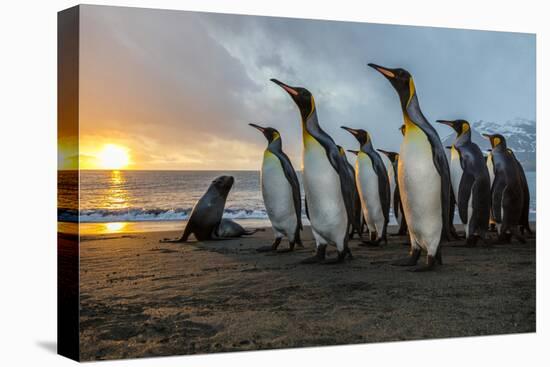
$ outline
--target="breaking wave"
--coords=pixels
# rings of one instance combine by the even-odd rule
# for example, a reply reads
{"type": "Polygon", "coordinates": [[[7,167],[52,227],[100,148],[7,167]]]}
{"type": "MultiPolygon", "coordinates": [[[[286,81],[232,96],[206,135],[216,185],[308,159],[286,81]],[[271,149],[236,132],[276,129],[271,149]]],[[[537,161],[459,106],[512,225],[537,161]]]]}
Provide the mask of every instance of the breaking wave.
{"type": "MultiPolygon", "coordinates": [[[[174,209],[91,209],[81,210],[79,215],[77,210],[71,209],[58,209],[58,220],[65,222],[77,222],[80,218],[80,222],[100,223],[103,222],[128,222],[151,221],[168,221],[187,220],[191,212],[191,208],[178,208],[174,209]]],[[[233,219],[267,219],[267,213],[263,210],[259,209],[253,210],[241,208],[225,208],[223,217],[233,219]]]]}

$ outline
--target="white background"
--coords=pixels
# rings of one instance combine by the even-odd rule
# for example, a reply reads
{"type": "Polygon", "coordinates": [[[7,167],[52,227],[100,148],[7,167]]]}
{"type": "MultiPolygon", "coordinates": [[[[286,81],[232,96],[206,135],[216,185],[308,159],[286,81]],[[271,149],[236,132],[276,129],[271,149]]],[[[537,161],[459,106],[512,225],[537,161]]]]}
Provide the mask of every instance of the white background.
{"type": "MultiPolygon", "coordinates": [[[[25,365],[33,366],[66,365],[75,363],[55,354],[56,332],[56,11],[78,4],[71,1],[44,1],[4,1],[0,7],[0,92],[0,204],[0,364],[4,366],[25,365]]],[[[103,366],[188,365],[215,366],[278,366],[302,364],[319,366],[350,365],[387,365],[460,366],[477,365],[504,366],[549,365],[550,355],[548,287],[549,268],[547,219],[544,215],[549,196],[545,192],[548,177],[546,165],[549,116],[550,21],[543,1],[478,1],[462,0],[454,2],[414,0],[345,1],[341,0],[323,4],[319,1],[181,0],[177,1],[94,1],[95,4],[118,5],[265,15],[313,18],[537,33],[537,147],[538,151],[537,192],[537,333],[528,335],[483,337],[288,350],[272,352],[255,352],[103,362],[103,366]]]]}

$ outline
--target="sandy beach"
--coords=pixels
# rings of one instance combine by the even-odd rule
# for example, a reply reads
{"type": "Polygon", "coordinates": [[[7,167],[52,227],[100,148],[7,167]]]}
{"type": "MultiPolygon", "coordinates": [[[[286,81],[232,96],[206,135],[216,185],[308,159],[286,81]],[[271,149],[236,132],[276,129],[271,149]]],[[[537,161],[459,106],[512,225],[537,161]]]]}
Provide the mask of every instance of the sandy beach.
{"type": "MultiPolygon", "coordinates": [[[[443,249],[444,265],[431,273],[409,273],[406,268],[392,267],[389,262],[408,253],[402,237],[389,237],[388,245],[377,248],[359,247],[357,239],[350,241],[354,259],[338,265],[299,265],[299,261],[312,253],[314,245],[308,227],[303,232],[305,248],[286,254],[259,254],[254,249],[272,242],[271,228],[246,238],[225,241],[179,244],[160,244],[159,239],[176,236],[178,232],[159,232],[93,235],[83,236],[80,249],[80,316],[81,360],[93,360],[298,347],[530,332],[535,332],[535,238],[524,244],[514,242],[509,245],[480,246],[476,248],[455,247],[458,243],[446,243],[443,249]]],[[[332,247],[327,256],[336,256],[332,247]]]]}

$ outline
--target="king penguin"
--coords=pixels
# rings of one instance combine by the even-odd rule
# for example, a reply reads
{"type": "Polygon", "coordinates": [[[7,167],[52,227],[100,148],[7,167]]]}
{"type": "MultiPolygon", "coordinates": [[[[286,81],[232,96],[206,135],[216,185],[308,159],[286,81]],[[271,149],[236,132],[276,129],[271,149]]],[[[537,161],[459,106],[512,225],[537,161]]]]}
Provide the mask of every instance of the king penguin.
{"type": "Polygon", "coordinates": [[[449,167],[445,152],[438,134],[431,124],[426,119],[421,111],[413,78],[409,72],[401,68],[395,69],[387,68],[373,64],[368,64],[387,78],[398,94],[403,115],[405,128],[403,141],[400,148],[398,171],[398,179],[403,208],[409,231],[411,243],[411,250],[408,258],[395,262],[394,265],[407,266],[415,266],[423,248],[427,253],[426,265],[414,268],[414,271],[424,271],[433,269],[436,263],[441,264],[442,260],[440,243],[444,240],[449,239],[450,215],[450,201],[451,189],[449,167]]]}
{"type": "Polygon", "coordinates": [[[257,249],[258,252],[276,251],[282,239],[287,236],[289,243],[289,251],[293,251],[295,244],[301,245],[300,232],[302,228],[301,215],[301,198],[299,182],[295,171],[287,155],[283,152],[281,135],[277,130],[270,127],[263,127],[252,123],[248,125],[260,130],[268,141],[267,147],[264,152],[261,173],[261,186],[262,194],[267,213],[270,220],[275,237],[274,243],[270,246],[265,246],[257,249]]]}
{"type": "Polygon", "coordinates": [[[516,233],[516,227],[521,224],[525,201],[525,197],[520,168],[514,155],[511,150],[507,148],[506,140],[501,134],[481,134],[490,141],[492,148],[491,156],[494,175],[494,180],[491,188],[492,208],[492,213],[496,223],[499,242],[509,242],[514,234],[520,242],[524,242],[524,239],[516,233]]]}
{"type": "Polygon", "coordinates": [[[465,227],[466,241],[466,246],[474,246],[480,237],[484,239],[489,225],[490,209],[490,178],[485,159],[478,145],[472,142],[470,124],[464,120],[437,120],[437,122],[449,126],[454,129],[457,135],[455,140],[450,149],[451,153],[450,170],[452,187],[460,218],[465,227]]]}
{"type": "Polygon", "coordinates": [[[344,261],[347,255],[352,256],[348,246],[349,228],[353,220],[353,194],[351,189],[354,185],[351,181],[345,164],[334,141],[319,125],[314,97],[307,89],[299,87],[292,87],[275,79],[270,80],[278,85],[288,93],[299,109],[301,119],[303,143],[303,153],[302,157],[303,171],[303,183],[311,227],[316,243],[316,254],[312,257],[303,260],[302,263],[335,263],[344,261]],[[330,261],[325,261],[326,248],[328,244],[335,245],[338,252],[337,258],[330,261]]]}
{"type": "Polygon", "coordinates": [[[383,240],[387,243],[387,225],[389,221],[389,212],[391,197],[388,175],[385,165],[377,151],[373,147],[371,138],[368,132],[362,129],[355,129],[343,126],[341,127],[351,133],[358,141],[360,145],[360,149],[357,157],[355,170],[356,176],[356,184],[361,200],[363,212],[370,235],[370,241],[365,244],[377,246],[383,240]]]}
{"type": "Polygon", "coordinates": [[[350,234],[350,239],[354,238],[353,237],[354,233],[358,233],[357,234],[360,239],[362,233],[361,228],[361,201],[359,193],[355,184],[355,170],[353,166],[349,162],[346,156],[345,150],[339,145],[337,145],[339,152],[346,164],[347,171],[349,176],[350,176],[349,180],[354,186],[350,189],[353,194],[353,200],[354,210],[353,208],[354,215],[351,227],[350,234]]]}
{"type": "Polygon", "coordinates": [[[527,180],[524,169],[520,161],[516,157],[512,150],[508,149],[516,161],[520,172],[520,176],[522,183],[522,190],[524,194],[524,201],[522,211],[522,215],[520,221],[520,233],[523,235],[525,231],[529,234],[533,233],[530,227],[529,222],[529,216],[530,194],[528,185],[527,180]]]}
{"type": "Polygon", "coordinates": [[[387,171],[390,176],[390,188],[392,180],[394,183],[394,189],[391,201],[395,217],[398,224],[398,230],[397,235],[406,235],[407,231],[407,226],[403,211],[399,190],[398,177],[398,171],[399,153],[395,152],[387,151],[380,149],[376,149],[380,152],[386,155],[391,163],[391,169],[387,171]]]}

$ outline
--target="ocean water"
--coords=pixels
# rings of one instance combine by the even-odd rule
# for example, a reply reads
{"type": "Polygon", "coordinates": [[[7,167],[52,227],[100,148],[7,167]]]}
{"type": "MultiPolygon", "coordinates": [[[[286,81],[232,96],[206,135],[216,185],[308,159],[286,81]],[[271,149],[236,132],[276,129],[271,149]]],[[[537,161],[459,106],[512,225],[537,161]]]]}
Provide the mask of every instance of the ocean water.
{"type": "MultiPolygon", "coordinates": [[[[73,172],[59,171],[59,200],[58,221],[63,222],[73,222],[90,223],[145,222],[171,222],[187,220],[194,204],[204,193],[213,179],[223,174],[234,176],[235,182],[227,200],[224,217],[267,225],[267,217],[260,191],[260,176],[258,171],[117,171],[99,170],[97,171],[80,171],[80,214],[74,199],[75,195],[74,188],[78,176],[73,172]]],[[[536,209],[536,172],[526,172],[531,195],[531,216],[534,221],[536,209]]],[[[111,224],[112,229],[118,227],[111,224]]],[[[394,217],[390,222],[395,222],[394,217]]]]}

